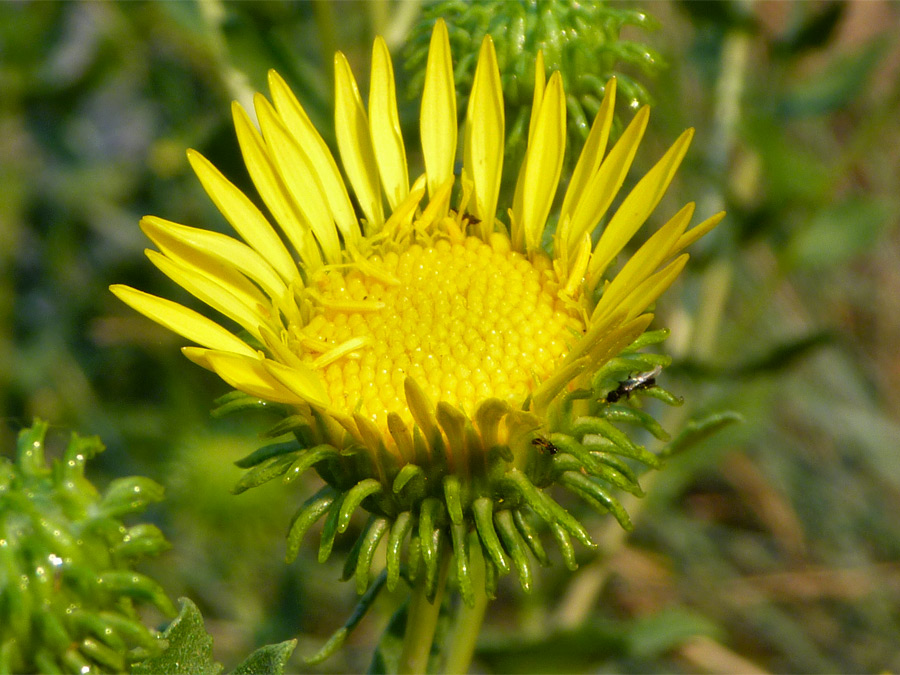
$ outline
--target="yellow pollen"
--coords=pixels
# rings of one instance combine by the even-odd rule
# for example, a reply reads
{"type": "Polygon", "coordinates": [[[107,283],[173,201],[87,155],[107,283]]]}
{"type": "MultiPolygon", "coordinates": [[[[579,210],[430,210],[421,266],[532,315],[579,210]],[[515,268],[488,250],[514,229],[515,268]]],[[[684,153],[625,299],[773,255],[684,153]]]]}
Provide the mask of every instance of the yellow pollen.
{"type": "Polygon", "coordinates": [[[561,285],[550,270],[509,249],[508,240],[495,234],[489,245],[473,235],[457,243],[441,240],[429,247],[414,245],[401,252],[369,257],[363,267],[323,271],[316,279],[314,297],[315,315],[304,327],[292,327],[292,347],[303,360],[319,372],[335,407],[345,413],[359,412],[383,426],[388,412],[396,412],[409,421],[403,385],[405,378],[411,375],[435,402],[443,400],[471,414],[481,400],[494,396],[519,406],[534,387],[552,374],[568,351],[574,328],[579,335],[583,326],[556,296],[561,285]],[[384,284],[384,279],[397,279],[399,283],[384,284]]]}

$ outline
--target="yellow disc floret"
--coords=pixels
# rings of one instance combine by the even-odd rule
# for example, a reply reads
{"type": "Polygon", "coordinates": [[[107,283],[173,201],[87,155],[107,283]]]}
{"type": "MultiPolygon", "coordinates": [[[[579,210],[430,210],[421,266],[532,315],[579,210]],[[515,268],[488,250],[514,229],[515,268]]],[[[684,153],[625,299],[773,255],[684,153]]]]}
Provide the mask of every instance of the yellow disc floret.
{"type": "Polygon", "coordinates": [[[551,374],[568,351],[567,341],[584,328],[557,297],[559,285],[550,267],[511,250],[506,236],[494,234],[489,245],[474,235],[453,243],[440,239],[431,246],[413,245],[402,251],[369,257],[365,272],[361,269],[322,271],[314,281],[315,317],[293,333],[300,357],[321,372],[333,405],[344,413],[358,412],[381,424],[389,411],[408,416],[403,383],[411,375],[430,396],[472,412],[479,401],[494,397],[520,404],[535,386],[551,374]],[[378,268],[377,278],[369,267],[378,268]]]}

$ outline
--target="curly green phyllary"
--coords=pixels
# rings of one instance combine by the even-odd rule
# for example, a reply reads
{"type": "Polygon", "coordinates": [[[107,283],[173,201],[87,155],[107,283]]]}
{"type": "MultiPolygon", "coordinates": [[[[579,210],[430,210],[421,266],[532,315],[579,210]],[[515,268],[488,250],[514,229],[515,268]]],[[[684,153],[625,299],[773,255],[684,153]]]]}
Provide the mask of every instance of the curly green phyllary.
{"type": "Polygon", "coordinates": [[[0,673],[43,672],[122,672],[131,663],[158,652],[164,645],[157,632],[142,625],[133,602],[150,602],[166,615],[175,616],[174,606],[156,582],[132,569],[135,561],[142,556],[156,554],[169,547],[160,530],[147,523],[126,527],[119,518],[143,511],[148,504],[161,500],[163,488],[146,477],[127,477],[114,480],[101,494],[84,475],[85,463],[105,449],[97,437],[84,438],[73,433],[63,456],[48,465],[44,455],[47,422],[36,421],[33,427],[20,432],[15,462],[0,456],[0,673]]]}

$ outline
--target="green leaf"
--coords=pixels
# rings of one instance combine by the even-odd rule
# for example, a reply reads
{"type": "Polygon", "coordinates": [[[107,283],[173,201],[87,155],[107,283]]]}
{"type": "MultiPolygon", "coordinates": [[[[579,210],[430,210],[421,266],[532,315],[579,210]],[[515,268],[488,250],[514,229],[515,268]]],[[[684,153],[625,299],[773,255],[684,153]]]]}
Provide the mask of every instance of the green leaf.
{"type": "Polygon", "coordinates": [[[297,644],[297,640],[293,639],[281,643],[263,646],[255,651],[233,671],[233,675],[249,675],[266,674],[283,675],[286,665],[297,644]]]}
{"type": "Polygon", "coordinates": [[[223,667],[212,659],[212,639],[205,629],[202,616],[194,603],[189,598],[180,598],[181,611],[164,632],[163,636],[168,642],[168,646],[160,655],[133,665],[131,672],[136,675],[152,675],[160,673],[194,675],[218,675],[223,667]]]}
{"type": "Polygon", "coordinates": [[[839,265],[872,248],[881,233],[889,223],[893,210],[887,202],[870,198],[852,197],[837,204],[828,206],[818,213],[808,226],[798,232],[788,244],[785,256],[787,264],[792,267],[807,268],[825,268],[839,265]]]}

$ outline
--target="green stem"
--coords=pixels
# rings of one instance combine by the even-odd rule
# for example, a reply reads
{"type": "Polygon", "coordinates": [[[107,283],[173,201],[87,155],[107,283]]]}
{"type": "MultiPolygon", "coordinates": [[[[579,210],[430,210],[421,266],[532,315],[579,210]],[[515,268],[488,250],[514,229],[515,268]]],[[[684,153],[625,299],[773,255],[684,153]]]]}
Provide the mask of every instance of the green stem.
{"type": "Polygon", "coordinates": [[[430,654],[444,593],[449,565],[449,555],[442,554],[437,588],[433,602],[428,601],[424,573],[419,575],[413,588],[408,610],[403,644],[398,665],[398,674],[419,674],[426,673],[430,654]]]}
{"type": "Polygon", "coordinates": [[[470,570],[475,597],[474,605],[470,607],[464,603],[460,603],[448,643],[447,656],[443,672],[449,674],[468,672],[488,603],[488,597],[485,591],[485,578],[484,560],[480,543],[476,542],[470,545],[470,570]]]}

